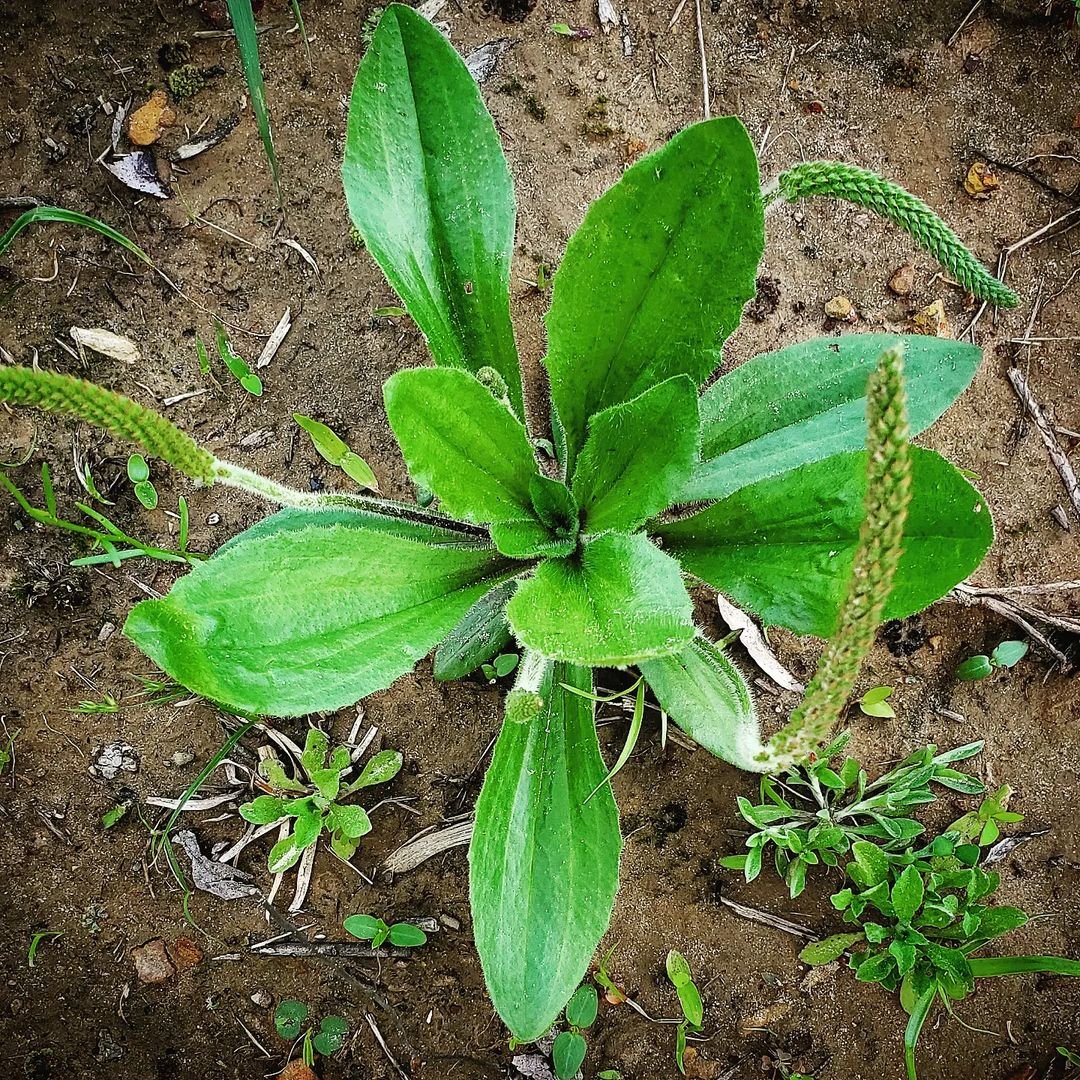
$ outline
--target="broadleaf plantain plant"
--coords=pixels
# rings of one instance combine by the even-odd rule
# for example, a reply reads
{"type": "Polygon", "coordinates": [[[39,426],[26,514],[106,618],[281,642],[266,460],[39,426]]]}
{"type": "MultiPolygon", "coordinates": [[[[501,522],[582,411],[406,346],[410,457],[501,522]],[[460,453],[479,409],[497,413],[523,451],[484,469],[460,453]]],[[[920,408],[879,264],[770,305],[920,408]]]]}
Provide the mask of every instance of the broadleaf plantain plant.
{"type": "Polygon", "coordinates": [[[239,712],[287,716],[337,709],[388,686],[436,647],[436,676],[458,678],[518,641],[523,656],[478,806],[470,859],[475,937],[494,1005],[517,1039],[534,1040],[549,1028],[580,981],[611,917],[622,838],[594,723],[592,668],[637,666],[672,719],[712,753],[744,769],[769,772],[804,758],[829,734],[880,619],[903,617],[930,604],[978,566],[992,539],[990,515],[978,492],[939,454],[908,445],[967,387],[980,361],[979,349],[952,341],[865,333],[807,342],[753,358],[699,393],[721,363],[721,350],[755,291],[767,202],[831,193],[872,206],[909,229],[977,294],[1001,303],[1016,302],[923,204],[878,178],[837,165],[798,166],[763,193],[752,143],[737,118],[720,118],[691,126],[635,165],[589,209],[554,278],[547,324],[553,460],[536,452],[547,425],[528,415],[508,305],[515,213],[510,175],[477,86],[447,40],[412,8],[389,6],[356,75],[342,176],[353,224],[428,341],[437,367],[400,372],[385,384],[386,410],[413,479],[438,497],[438,511],[374,497],[302,493],[215,458],[162,418],[135,403],[75,378],[0,366],[0,400],[74,414],[138,443],[200,482],[235,484],[287,507],[231,541],[175,584],[166,598],[138,603],[126,621],[125,634],[178,682],[239,712]],[[687,579],[719,589],[773,624],[832,639],[806,698],[778,738],[763,742],[747,684],[723,651],[694,627],[687,579]]]}

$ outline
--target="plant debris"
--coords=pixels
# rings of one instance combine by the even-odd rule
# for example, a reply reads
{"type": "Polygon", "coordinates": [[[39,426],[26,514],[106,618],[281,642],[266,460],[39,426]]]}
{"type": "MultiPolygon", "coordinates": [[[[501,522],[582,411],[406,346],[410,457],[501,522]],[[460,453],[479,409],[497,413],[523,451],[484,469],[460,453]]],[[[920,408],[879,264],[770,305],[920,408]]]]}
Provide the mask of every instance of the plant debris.
{"type": "Polygon", "coordinates": [[[951,338],[953,334],[945,312],[944,305],[942,299],[937,299],[917,313],[913,320],[913,328],[917,333],[944,338],[951,338]]]}
{"type": "Polygon", "coordinates": [[[963,186],[968,195],[976,199],[985,200],[989,199],[992,193],[1000,187],[1000,181],[998,177],[984,161],[976,161],[970,168],[966,176],[963,186]]]}
{"type": "Polygon", "coordinates": [[[181,161],[188,160],[218,145],[235,129],[239,122],[239,115],[229,115],[222,120],[208,133],[183,144],[172,151],[169,156],[172,161],[181,161]]]}
{"type": "Polygon", "coordinates": [[[130,339],[101,328],[90,328],[72,327],[69,334],[78,346],[120,361],[127,364],[136,364],[141,358],[138,348],[130,339]]]}
{"type": "Polygon", "coordinates": [[[167,96],[164,90],[159,89],[154,92],[146,103],[132,113],[128,125],[128,134],[132,143],[141,147],[152,145],[159,139],[164,128],[171,126],[175,122],[176,114],[168,104],[167,96]]]}
{"type": "Polygon", "coordinates": [[[252,883],[254,879],[251,875],[233,866],[219,862],[204,855],[192,830],[181,830],[173,837],[173,843],[186,853],[190,861],[191,877],[194,887],[224,900],[242,899],[256,895],[260,891],[252,883]]]}
{"type": "Polygon", "coordinates": [[[170,192],[158,173],[156,162],[152,153],[146,150],[139,150],[128,154],[121,155],[110,161],[103,161],[102,166],[129,188],[140,193],[151,195],[160,199],[169,199],[170,192]]]}
{"type": "Polygon", "coordinates": [[[478,84],[482,84],[490,78],[494,73],[501,57],[518,43],[517,39],[502,37],[487,42],[471,52],[465,60],[465,65],[478,84]]]}

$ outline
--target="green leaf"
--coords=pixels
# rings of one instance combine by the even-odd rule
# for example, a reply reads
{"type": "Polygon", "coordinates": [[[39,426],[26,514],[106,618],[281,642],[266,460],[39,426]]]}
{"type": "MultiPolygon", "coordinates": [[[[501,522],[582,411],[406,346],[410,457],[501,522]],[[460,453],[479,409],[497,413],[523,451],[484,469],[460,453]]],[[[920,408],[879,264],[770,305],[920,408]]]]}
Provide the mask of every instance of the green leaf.
{"type": "Polygon", "coordinates": [[[883,851],[876,845],[868,841],[860,840],[852,844],[851,854],[854,860],[854,865],[860,876],[857,880],[852,874],[853,879],[864,888],[872,888],[886,881],[889,874],[889,862],[883,851]]]}
{"type": "Polygon", "coordinates": [[[277,1034],[283,1039],[291,1041],[297,1038],[309,1014],[307,1006],[297,1000],[283,1000],[278,1005],[274,1014],[274,1024],[277,1034]]]}
{"type": "Polygon", "coordinates": [[[324,767],[329,748],[329,739],[325,732],[318,728],[312,727],[307,730],[304,748],[301,755],[301,765],[309,777],[324,767]]]}
{"type": "Polygon", "coordinates": [[[506,606],[516,587],[516,583],[511,581],[498,586],[479,599],[465,614],[461,620],[444,639],[434,653],[434,677],[439,681],[450,681],[464,677],[497,655],[512,642],[512,634],[505,613],[506,606]]]}
{"type": "Polygon", "coordinates": [[[606,775],[597,740],[591,701],[563,688],[563,684],[591,692],[591,672],[557,663],[548,670],[539,691],[545,702],[543,712],[527,724],[504,723],[476,809],[476,822],[470,849],[470,888],[475,937],[488,989],[498,1013],[517,1039],[530,1042],[547,1032],[580,982],[609,921],[617,886],[621,843],[616,806],[608,785],[586,800],[606,775]]]}
{"type": "Polygon", "coordinates": [[[1014,957],[972,958],[968,960],[971,975],[977,979],[987,977],[1033,973],[1044,973],[1080,977],[1080,961],[1052,956],[1020,956],[1014,957]]]}
{"type": "MultiPolygon", "coordinates": [[[[862,519],[866,479],[866,453],[841,454],[748,486],[694,516],[656,530],[666,549],[690,572],[761,616],[766,623],[782,625],[796,632],[828,637],[834,631],[838,609],[847,586],[862,519]]],[[[926,607],[976,568],[992,542],[993,527],[985,501],[951,464],[933,451],[911,447],[912,499],[904,531],[904,549],[883,619],[902,618],[926,607]]]]}
{"type": "Polygon", "coordinates": [[[931,984],[914,1002],[910,1011],[909,1020],[906,1026],[904,1039],[907,1080],[917,1080],[915,1057],[916,1046],[922,1029],[934,1003],[936,996],[937,988],[935,984],[931,984]]]}
{"type": "Polygon", "coordinates": [[[508,653],[497,656],[494,661],[493,667],[497,678],[504,678],[513,672],[517,667],[520,659],[516,653],[508,653]]]}
{"type": "Polygon", "coordinates": [[[754,296],[764,229],[756,154],[742,124],[732,116],[697,123],[678,134],[663,148],[632,165],[609,191],[593,203],[569,244],[554,279],[551,308],[546,318],[550,351],[545,362],[550,375],[552,399],[565,434],[569,468],[584,443],[588,419],[606,408],[632,399],[675,375],[688,375],[697,386],[719,366],[723,342],[738,325],[744,304],[754,296]]]}
{"type": "Polygon", "coordinates": [[[316,842],[322,828],[322,818],[317,812],[298,817],[290,834],[274,845],[269,854],[267,863],[269,872],[273,874],[283,873],[295,865],[305,850],[316,842]]]}
{"type": "Polygon", "coordinates": [[[216,342],[219,355],[230,372],[247,392],[254,396],[259,397],[263,392],[263,385],[259,376],[252,371],[244,359],[236,353],[227,336],[223,326],[219,321],[216,325],[216,342]]]}
{"type": "Polygon", "coordinates": [[[312,1041],[313,1048],[322,1056],[330,1056],[342,1048],[348,1035],[349,1028],[347,1022],[342,1017],[330,1016],[324,1018],[321,1022],[319,1031],[315,1035],[312,1041]]]}
{"type": "Polygon", "coordinates": [[[372,940],[386,925],[382,920],[369,915],[356,914],[346,918],[343,923],[343,928],[351,935],[361,940],[372,940]]]}
{"type": "Polygon", "coordinates": [[[957,669],[956,676],[960,681],[979,681],[988,677],[993,673],[994,668],[988,656],[980,654],[970,657],[961,663],[957,669]]]}
{"type": "Polygon", "coordinates": [[[924,883],[921,875],[914,865],[909,865],[902,871],[892,888],[890,898],[898,921],[904,924],[910,924],[923,902],[924,896],[924,883]]]}
{"type": "Polygon", "coordinates": [[[676,950],[670,950],[666,957],[665,968],[668,977],[673,986],[677,989],[688,984],[692,979],[692,974],[689,964],[683,955],[676,950]]]}
{"type": "Polygon", "coordinates": [[[392,945],[403,948],[413,948],[423,946],[428,940],[425,932],[413,924],[403,922],[394,924],[390,927],[389,940],[392,945]]]}
{"type": "Polygon", "coordinates": [[[985,942],[1008,933],[1025,925],[1028,920],[1027,914],[1021,909],[1013,907],[1001,906],[988,908],[983,914],[974,937],[981,943],[985,942]]]}
{"type": "Polygon", "coordinates": [[[687,647],[672,655],[640,662],[639,668],[663,709],[675,723],[700,745],[716,756],[742,769],[759,772],[766,768],[759,759],[765,753],[757,717],[747,684],[739,671],[720,649],[699,634],[687,647]]]}
{"type": "Polygon", "coordinates": [[[272,796],[265,795],[257,797],[249,803],[242,804],[239,808],[240,817],[253,824],[260,825],[272,823],[280,820],[286,816],[285,805],[285,800],[272,796]]]}
{"type": "Polygon", "coordinates": [[[574,557],[543,562],[532,577],[522,583],[507,606],[507,616],[519,643],[547,657],[588,666],[623,666],[677,651],[693,637],[692,606],[677,564],[644,536],[609,533],[590,539],[574,557]]]}
{"type": "Polygon", "coordinates": [[[350,862],[359,846],[359,838],[351,838],[336,830],[331,833],[330,846],[333,853],[344,862],[350,862]]]}
{"type": "Polygon", "coordinates": [[[293,418],[309,435],[316,450],[327,462],[340,468],[360,486],[378,492],[379,486],[376,477],[370,467],[359,455],[355,454],[341,438],[327,425],[299,413],[294,413],[293,418]]]}
{"type": "Polygon", "coordinates": [[[588,435],[578,459],[573,478],[573,492],[582,511],[582,530],[593,533],[608,530],[631,531],[672,504],[690,473],[697,455],[699,426],[696,386],[687,376],[677,376],[649,389],[631,401],[606,408],[589,419],[588,435]]]}
{"type": "Polygon", "coordinates": [[[516,411],[522,412],[521,382],[509,310],[509,283],[515,224],[513,188],[495,127],[485,108],[476,83],[450,43],[427,19],[404,5],[389,5],[356,74],[350,105],[342,176],[350,217],[368,249],[425,336],[437,363],[477,371],[487,365],[502,375],[516,411]]]}
{"type": "Polygon", "coordinates": [[[555,537],[549,528],[537,520],[526,520],[498,522],[491,526],[491,538],[500,553],[512,558],[523,559],[563,557],[572,554],[577,545],[576,539],[555,537]]]}
{"type": "Polygon", "coordinates": [[[243,712],[288,716],[338,709],[387,686],[408,670],[457,624],[474,602],[507,575],[506,564],[491,548],[459,546],[434,547],[393,535],[359,514],[298,513],[284,516],[279,529],[256,526],[249,539],[237,538],[178,581],[165,599],[140,602],[129,615],[124,632],[171,677],[194,692],[243,712]]]}
{"type": "Polygon", "coordinates": [[[578,531],[580,513],[577,501],[568,487],[564,483],[539,474],[530,479],[530,496],[537,518],[558,537],[576,538],[578,531]]]}
{"type": "Polygon", "coordinates": [[[880,982],[891,975],[895,968],[895,961],[889,953],[881,953],[858,960],[859,954],[852,959],[857,961],[856,980],[866,982],[880,982]]]}
{"type": "Polygon", "coordinates": [[[1012,640],[1001,642],[993,651],[990,657],[991,662],[996,666],[1010,668],[1016,665],[1029,651],[1029,646],[1026,642],[1012,640]]]}
{"type": "Polygon", "coordinates": [[[692,980],[677,987],[677,992],[684,1017],[691,1026],[698,1029],[703,1025],[703,1006],[699,990],[692,980]]]}
{"type": "Polygon", "coordinates": [[[818,338],[754,357],[719,379],[701,397],[702,459],[681,493],[680,502],[722,498],[756,481],[844,452],[860,450],[866,445],[866,389],[883,350],[902,341],[904,348],[904,377],[911,434],[915,436],[933,424],[969,385],[981,361],[981,350],[969,344],[923,335],[851,334],[836,338],[818,338]]]}
{"type": "Polygon", "coordinates": [[[362,807],[334,805],[329,808],[327,815],[327,823],[330,828],[342,834],[342,836],[350,840],[357,839],[369,833],[372,827],[368,814],[362,807]]]}
{"type": "Polygon", "coordinates": [[[566,1031],[560,1033],[556,1038],[552,1047],[552,1060],[558,1080],[572,1080],[577,1076],[585,1057],[587,1050],[586,1040],[579,1033],[566,1031]]]}
{"type": "Polygon", "coordinates": [[[315,770],[311,775],[311,780],[323,798],[331,801],[337,798],[341,783],[341,779],[339,770],[327,768],[315,770]]]}
{"type": "Polygon", "coordinates": [[[893,687],[880,686],[867,691],[860,700],[859,704],[861,710],[865,715],[882,718],[888,718],[895,717],[895,710],[887,701],[894,691],[893,687]]]}
{"type": "Polygon", "coordinates": [[[836,960],[853,945],[864,939],[863,932],[855,932],[835,934],[821,940],[813,942],[805,946],[799,954],[800,961],[811,966],[818,966],[827,964],[836,960]]]}
{"type": "Polygon", "coordinates": [[[139,483],[149,479],[150,472],[149,467],[143,455],[139,454],[133,454],[128,457],[126,469],[128,478],[132,483],[139,483]]]}
{"type": "Polygon", "coordinates": [[[578,1029],[587,1029],[595,1022],[598,1009],[598,997],[596,987],[591,984],[584,984],[574,993],[567,1005],[565,1013],[567,1023],[578,1029]]]}
{"type": "Polygon", "coordinates": [[[372,756],[366,763],[358,779],[349,785],[349,791],[355,791],[368,787],[388,782],[398,775],[403,763],[403,755],[397,750],[383,750],[372,756]]]}
{"type": "Polygon", "coordinates": [[[538,472],[535,457],[523,424],[469,372],[442,368],[419,368],[399,372],[386,382],[383,391],[387,414],[413,480],[434,492],[447,512],[474,522],[509,521],[534,517],[529,482],[538,472]]]}

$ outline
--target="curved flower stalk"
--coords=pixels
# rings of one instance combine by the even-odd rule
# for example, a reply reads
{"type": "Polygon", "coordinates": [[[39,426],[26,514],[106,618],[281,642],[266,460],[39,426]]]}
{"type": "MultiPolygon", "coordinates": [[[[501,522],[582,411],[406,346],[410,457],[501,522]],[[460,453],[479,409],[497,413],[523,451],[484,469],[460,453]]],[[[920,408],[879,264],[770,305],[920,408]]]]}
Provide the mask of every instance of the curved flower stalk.
{"type": "Polygon", "coordinates": [[[637,666],[671,718],[714,755],[753,772],[808,752],[834,721],[879,619],[904,617],[937,600],[978,565],[993,539],[989,513],[978,491],[942,456],[905,441],[929,427],[968,386],[982,358],[974,346],[930,337],[860,334],[810,341],[755,357],[707,386],[755,288],[766,233],[758,161],[747,132],[733,116],[696,123],[635,164],[589,210],[559,264],[546,323],[557,481],[541,470],[529,431],[508,301],[516,213],[509,172],[479,89],[451,44],[412,8],[390,5],[356,74],[342,177],[353,223],[429,343],[435,366],[398,372],[383,387],[387,416],[413,480],[439,499],[439,513],[381,498],[301,493],[216,458],[148,409],[66,377],[0,367],[0,399],[77,415],[138,443],[203,483],[232,483],[287,507],[230,541],[176,582],[167,596],[136,605],[123,632],[176,681],[241,713],[287,716],[337,709],[389,686],[435,648],[437,677],[455,677],[475,669],[516,640],[525,655],[477,806],[469,869],[475,936],[492,1002],[517,1039],[534,1040],[549,1028],[582,978],[613,910],[621,845],[617,809],[595,732],[593,668],[637,666]],[[709,584],[771,624],[833,640],[807,698],[772,748],[765,749],[745,678],[694,624],[688,582],[709,584]]]}
{"type": "Polygon", "coordinates": [[[781,196],[790,203],[812,196],[828,196],[841,199],[869,209],[904,229],[970,292],[981,299],[1002,307],[1015,307],[1019,301],[1015,293],[987,271],[965,246],[953,230],[921,200],[898,185],[868,170],[841,162],[815,161],[799,164],[780,174],[774,183],[763,192],[766,208],[781,196]]]}

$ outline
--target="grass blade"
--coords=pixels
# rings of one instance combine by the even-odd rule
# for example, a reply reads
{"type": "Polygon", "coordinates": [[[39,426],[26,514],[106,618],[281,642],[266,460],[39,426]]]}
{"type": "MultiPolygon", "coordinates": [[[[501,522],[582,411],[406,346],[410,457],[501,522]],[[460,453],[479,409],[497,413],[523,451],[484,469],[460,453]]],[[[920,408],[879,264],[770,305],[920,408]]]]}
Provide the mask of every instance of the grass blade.
{"type": "Polygon", "coordinates": [[[52,206],[39,206],[31,209],[20,215],[0,238],[0,256],[2,256],[20,233],[30,226],[39,223],[57,223],[78,225],[94,231],[114,242],[145,263],[152,266],[152,261],[143,249],[117,230],[97,219],[78,212],[52,206]]]}
{"type": "Polygon", "coordinates": [[[934,1002],[937,990],[936,984],[932,984],[916,1002],[909,1018],[904,1037],[905,1055],[905,1063],[908,1080],[917,1080],[915,1056],[915,1051],[920,1034],[934,1002]]]}
{"type": "Polygon", "coordinates": [[[974,958],[969,959],[972,975],[976,978],[1029,973],[1047,973],[1080,977],[1080,961],[1073,961],[1059,956],[1031,956],[974,958]]]}
{"type": "Polygon", "coordinates": [[[282,202],[279,167],[272,138],[264,81],[259,59],[257,32],[250,0],[226,0],[235,33],[243,70],[258,128],[270,169],[279,208],[282,202]]]}

